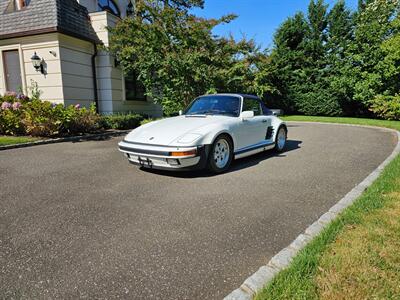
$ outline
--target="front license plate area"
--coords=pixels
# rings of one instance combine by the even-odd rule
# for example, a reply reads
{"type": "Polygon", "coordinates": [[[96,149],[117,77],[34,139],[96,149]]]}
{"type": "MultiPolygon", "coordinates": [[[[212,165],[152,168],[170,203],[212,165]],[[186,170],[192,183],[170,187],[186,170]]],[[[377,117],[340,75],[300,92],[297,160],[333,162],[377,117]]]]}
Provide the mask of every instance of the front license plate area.
{"type": "Polygon", "coordinates": [[[147,157],[145,158],[139,156],[138,159],[139,164],[144,167],[150,167],[150,169],[153,165],[153,162],[148,158],[147,157]]]}

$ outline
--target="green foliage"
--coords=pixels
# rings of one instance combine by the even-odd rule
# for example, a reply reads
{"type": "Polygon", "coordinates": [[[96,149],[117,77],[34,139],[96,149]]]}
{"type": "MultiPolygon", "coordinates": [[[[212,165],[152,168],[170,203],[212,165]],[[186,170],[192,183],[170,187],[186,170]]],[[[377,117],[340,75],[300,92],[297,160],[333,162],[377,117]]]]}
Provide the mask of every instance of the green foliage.
{"type": "Polygon", "coordinates": [[[268,106],[283,108],[286,112],[292,112],[296,110],[295,101],[299,93],[298,87],[302,85],[302,82],[307,81],[307,76],[303,69],[306,64],[305,49],[305,44],[309,29],[305,17],[302,13],[297,13],[295,16],[288,18],[278,29],[274,36],[275,47],[270,56],[270,61],[263,65],[262,70],[268,70],[267,76],[270,76],[270,81],[277,87],[277,92],[271,94],[267,101],[268,106]]]}
{"type": "MultiPolygon", "coordinates": [[[[274,88],[262,86],[266,81],[261,78],[254,84],[255,79],[259,70],[259,61],[263,59],[253,41],[244,40],[237,42],[232,38],[217,38],[213,36],[212,31],[215,26],[232,21],[236,16],[228,15],[219,19],[205,19],[196,17],[190,13],[185,5],[180,5],[178,9],[173,5],[165,5],[157,1],[144,1],[137,4],[137,13],[134,17],[125,19],[118,23],[115,28],[109,28],[111,35],[109,51],[117,58],[125,72],[135,70],[146,89],[148,95],[163,106],[165,114],[170,115],[185,107],[196,97],[211,91],[218,92],[241,92],[262,93],[274,88]]],[[[192,4],[197,4],[201,6],[203,1],[192,1],[192,4]]]]}
{"type": "Polygon", "coordinates": [[[29,91],[31,96],[29,97],[33,100],[39,100],[42,93],[42,92],[39,88],[38,83],[31,79],[31,84],[28,88],[29,91]]]}
{"type": "Polygon", "coordinates": [[[66,107],[61,104],[56,105],[48,101],[42,101],[38,99],[32,100],[22,95],[12,94],[8,94],[0,98],[0,134],[15,135],[50,136],[56,136],[73,135],[97,131],[101,128],[99,121],[100,117],[96,112],[94,105],[89,108],[80,108],[79,105],[66,107]]]}
{"type": "Polygon", "coordinates": [[[4,110],[0,111],[0,134],[14,135],[23,134],[24,134],[24,125],[22,122],[21,114],[18,110],[18,112],[12,111],[14,110],[6,109],[8,110],[4,110]]]}
{"type": "Polygon", "coordinates": [[[400,92],[400,25],[398,0],[360,0],[358,10],[354,12],[347,8],[344,0],[339,0],[331,7],[323,0],[311,0],[306,15],[299,12],[282,23],[274,35],[274,48],[261,52],[251,40],[236,41],[232,38],[224,38],[213,36],[212,32],[215,26],[233,21],[236,16],[228,15],[219,19],[200,19],[190,13],[190,8],[203,6],[205,1],[164,0],[138,1],[135,16],[122,20],[111,32],[110,52],[116,57],[125,71],[135,70],[150,96],[164,107],[164,114],[170,115],[185,107],[194,98],[201,94],[223,92],[241,92],[255,94],[263,98],[268,106],[283,109],[287,112],[309,115],[344,116],[372,116],[385,117],[391,114],[382,113],[377,104],[382,105],[382,109],[393,109],[394,100],[400,92]]]}
{"type": "Polygon", "coordinates": [[[141,123],[144,119],[145,118],[141,115],[137,114],[115,114],[111,115],[106,115],[101,117],[100,122],[101,126],[105,129],[115,129],[124,130],[133,129],[141,125],[141,123]]]}
{"type": "Polygon", "coordinates": [[[367,2],[362,10],[358,12],[356,19],[356,24],[354,32],[354,40],[350,47],[348,54],[351,58],[349,62],[352,66],[349,77],[353,78],[352,82],[354,87],[353,94],[354,100],[358,101],[367,107],[369,102],[378,94],[383,93],[388,88],[384,73],[386,68],[390,65],[386,58],[387,55],[381,45],[389,39],[399,34],[399,28],[396,28],[394,20],[398,17],[398,6],[397,1],[387,0],[376,0],[367,2]]]}
{"type": "Polygon", "coordinates": [[[400,120],[400,95],[391,96],[379,95],[378,95],[371,101],[370,110],[376,115],[381,118],[389,120],[400,120]]]}
{"type": "Polygon", "coordinates": [[[265,64],[265,69],[269,70],[268,76],[278,90],[272,95],[273,102],[277,103],[288,112],[298,112],[308,115],[325,115],[329,116],[352,115],[369,115],[378,111],[376,105],[371,109],[372,103],[382,99],[391,102],[386,106],[391,107],[392,103],[391,98],[379,98],[375,100],[378,95],[387,95],[394,96],[400,92],[400,34],[399,7],[397,0],[372,0],[359,2],[359,10],[353,13],[347,8],[343,0],[339,1],[329,10],[323,0],[310,0],[307,16],[299,13],[285,21],[277,30],[274,40],[275,45],[271,53],[269,64],[265,64]]]}

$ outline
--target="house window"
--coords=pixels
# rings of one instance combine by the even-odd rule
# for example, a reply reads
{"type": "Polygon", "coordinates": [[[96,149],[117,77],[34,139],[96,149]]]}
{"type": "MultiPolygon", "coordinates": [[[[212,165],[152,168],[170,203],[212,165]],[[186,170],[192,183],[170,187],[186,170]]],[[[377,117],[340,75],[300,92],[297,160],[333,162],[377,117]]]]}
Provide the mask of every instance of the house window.
{"type": "Polygon", "coordinates": [[[146,101],[145,88],[138,78],[137,74],[134,72],[132,72],[125,76],[125,99],[128,101],[146,101]]]}
{"type": "Polygon", "coordinates": [[[99,0],[98,3],[99,12],[100,11],[107,11],[117,16],[120,16],[120,11],[116,3],[112,0],[99,0]]]}
{"type": "Polygon", "coordinates": [[[25,8],[26,7],[30,4],[31,0],[10,0],[5,12],[8,13],[14,12],[25,8]]]}
{"type": "Polygon", "coordinates": [[[10,50],[8,51],[3,51],[3,57],[4,71],[6,87],[6,91],[15,92],[19,92],[22,88],[22,84],[20,64],[19,54],[18,50],[10,50]]]}

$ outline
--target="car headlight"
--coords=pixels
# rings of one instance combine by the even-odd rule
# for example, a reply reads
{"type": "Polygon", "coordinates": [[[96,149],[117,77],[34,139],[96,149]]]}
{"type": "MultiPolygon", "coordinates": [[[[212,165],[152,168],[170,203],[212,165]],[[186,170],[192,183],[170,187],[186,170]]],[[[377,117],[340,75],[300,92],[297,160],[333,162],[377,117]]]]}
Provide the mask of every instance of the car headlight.
{"type": "Polygon", "coordinates": [[[178,143],[187,144],[191,143],[195,141],[201,137],[201,135],[199,134],[192,134],[190,133],[183,136],[184,137],[179,138],[178,143]]]}

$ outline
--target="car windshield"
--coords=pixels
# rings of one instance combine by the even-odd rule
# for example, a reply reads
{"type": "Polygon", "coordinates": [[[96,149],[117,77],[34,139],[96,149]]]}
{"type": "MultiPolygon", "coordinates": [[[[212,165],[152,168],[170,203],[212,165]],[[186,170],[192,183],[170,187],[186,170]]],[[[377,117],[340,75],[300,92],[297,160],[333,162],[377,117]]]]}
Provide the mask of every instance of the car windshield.
{"type": "Polygon", "coordinates": [[[184,115],[224,115],[238,117],[240,110],[240,98],[233,96],[225,96],[220,95],[216,96],[203,96],[198,98],[193,101],[186,111],[184,115]]]}

